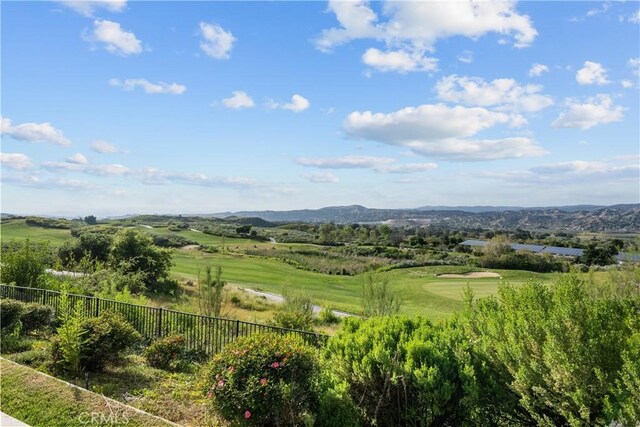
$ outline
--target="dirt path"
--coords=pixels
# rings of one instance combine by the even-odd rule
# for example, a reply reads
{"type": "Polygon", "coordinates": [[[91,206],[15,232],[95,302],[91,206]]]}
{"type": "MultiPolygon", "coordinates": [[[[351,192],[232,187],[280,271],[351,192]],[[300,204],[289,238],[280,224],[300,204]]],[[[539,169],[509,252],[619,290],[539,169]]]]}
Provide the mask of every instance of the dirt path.
{"type": "MultiPolygon", "coordinates": [[[[252,295],[262,296],[271,301],[276,302],[282,304],[285,300],[283,296],[276,294],[266,292],[258,291],[246,288],[237,288],[243,291],[252,295]]],[[[336,310],[333,310],[333,313],[338,317],[343,318],[353,316],[353,314],[348,313],[336,310]]],[[[322,307],[314,304],[313,309],[314,313],[319,313],[322,309],[322,307]]]]}
{"type": "Polygon", "coordinates": [[[460,274],[442,274],[436,276],[442,278],[500,278],[501,276],[500,274],[493,272],[470,272],[472,273],[460,274]]]}

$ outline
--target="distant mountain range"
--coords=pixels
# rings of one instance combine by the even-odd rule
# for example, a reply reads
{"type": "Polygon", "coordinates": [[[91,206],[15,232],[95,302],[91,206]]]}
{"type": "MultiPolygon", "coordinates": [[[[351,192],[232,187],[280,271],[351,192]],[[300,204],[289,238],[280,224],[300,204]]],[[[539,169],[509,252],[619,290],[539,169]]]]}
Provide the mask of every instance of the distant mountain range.
{"type": "Polygon", "coordinates": [[[585,205],[553,207],[464,206],[428,206],[412,209],[379,209],[367,208],[359,205],[327,207],[313,210],[267,211],[248,211],[219,213],[208,215],[220,218],[231,217],[258,217],[270,222],[308,222],[317,223],[324,222],[347,223],[387,222],[391,224],[427,224],[457,227],[503,229],[521,229],[588,231],[640,232],[640,204],[622,204],[609,206],[585,205]]]}

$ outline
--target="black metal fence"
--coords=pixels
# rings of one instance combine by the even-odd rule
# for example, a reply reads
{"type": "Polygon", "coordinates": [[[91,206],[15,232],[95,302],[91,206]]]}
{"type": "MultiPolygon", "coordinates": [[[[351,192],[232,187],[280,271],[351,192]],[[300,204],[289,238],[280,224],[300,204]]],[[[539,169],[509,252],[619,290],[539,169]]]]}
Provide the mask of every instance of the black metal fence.
{"type": "MultiPolygon", "coordinates": [[[[138,305],[84,295],[68,294],[69,305],[73,307],[79,303],[83,303],[87,316],[97,316],[104,311],[111,311],[121,313],[146,340],[151,340],[169,335],[184,335],[187,348],[200,350],[210,354],[220,351],[225,345],[242,336],[248,336],[263,332],[271,332],[299,336],[308,343],[317,346],[322,346],[329,336],[312,332],[289,329],[229,319],[205,316],[162,308],[138,305]]],[[[0,284],[0,298],[9,298],[26,302],[35,302],[50,306],[57,311],[60,303],[60,292],[45,289],[21,287],[10,285],[0,284]]]]}

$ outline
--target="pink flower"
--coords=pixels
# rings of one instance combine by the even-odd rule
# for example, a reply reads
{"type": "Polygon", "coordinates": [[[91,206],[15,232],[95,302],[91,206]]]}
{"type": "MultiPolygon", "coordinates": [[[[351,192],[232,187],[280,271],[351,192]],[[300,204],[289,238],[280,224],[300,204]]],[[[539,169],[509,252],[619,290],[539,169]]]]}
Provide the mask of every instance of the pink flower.
{"type": "Polygon", "coordinates": [[[212,394],[210,391],[207,395],[207,399],[211,399],[212,395],[212,394]]]}
{"type": "Polygon", "coordinates": [[[244,418],[247,419],[249,419],[251,416],[251,412],[248,410],[246,410],[244,414],[244,418]]]}
{"type": "Polygon", "coordinates": [[[262,378],[260,379],[260,383],[262,386],[266,385],[267,381],[267,379],[266,378],[262,378]]]}
{"type": "Polygon", "coordinates": [[[234,368],[232,365],[230,368],[229,366],[229,372],[233,373],[235,369],[234,368]]]}
{"type": "Polygon", "coordinates": [[[222,378],[218,383],[218,387],[222,388],[223,386],[224,388],[225,382],[222,378]]]}
{"type": "Polygon", "coordinates": [[[271,367],[276,368],[277,368],[281,365],[277,362],[273,362],[271,365],[271,367]]]}

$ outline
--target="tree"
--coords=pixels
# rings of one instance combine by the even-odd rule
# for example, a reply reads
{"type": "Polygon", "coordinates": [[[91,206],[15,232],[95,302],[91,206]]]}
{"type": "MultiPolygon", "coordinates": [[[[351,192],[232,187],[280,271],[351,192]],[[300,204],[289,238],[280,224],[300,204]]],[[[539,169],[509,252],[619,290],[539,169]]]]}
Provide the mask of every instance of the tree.
{"type": "Polygon", "coordinates": [[[89,215],[84,217],[84,222],[89,225],[95,225],[97,222],[97,220],[95,216],[93,215],[89,215]]]}
{"type": "Polygon", "coordinates": [[[376,280],[372,274],[368,273],[365,277],[363,288],[363,313],[366,317],[387,316],[397,314],[400,308],[400,301],[390,288],[388,278],[384,278],[380,280],[376,280]]]}
{"type": "Polygon", "coordinates": [[[131,273],[139,273],[143,274],[145,283],[152,288],[160,281],[167,278],[169,274],[169,270],[172,264],[171,254],[168,250],[160,248],[154,245],[151,236],[134,229],[123,229],[118,231],[114,237],[110,255],[110,263],[113,267],[126,274],[131,273]]]}
{"type": "Polygon", "coordinates": [[[619,252],[615,245],[602,245],[595,243],[590,243],[584,251],[583,255],[580,258],[583,263],[589,265],[609,265],[614,263],[613,257],[619,252]]]}

